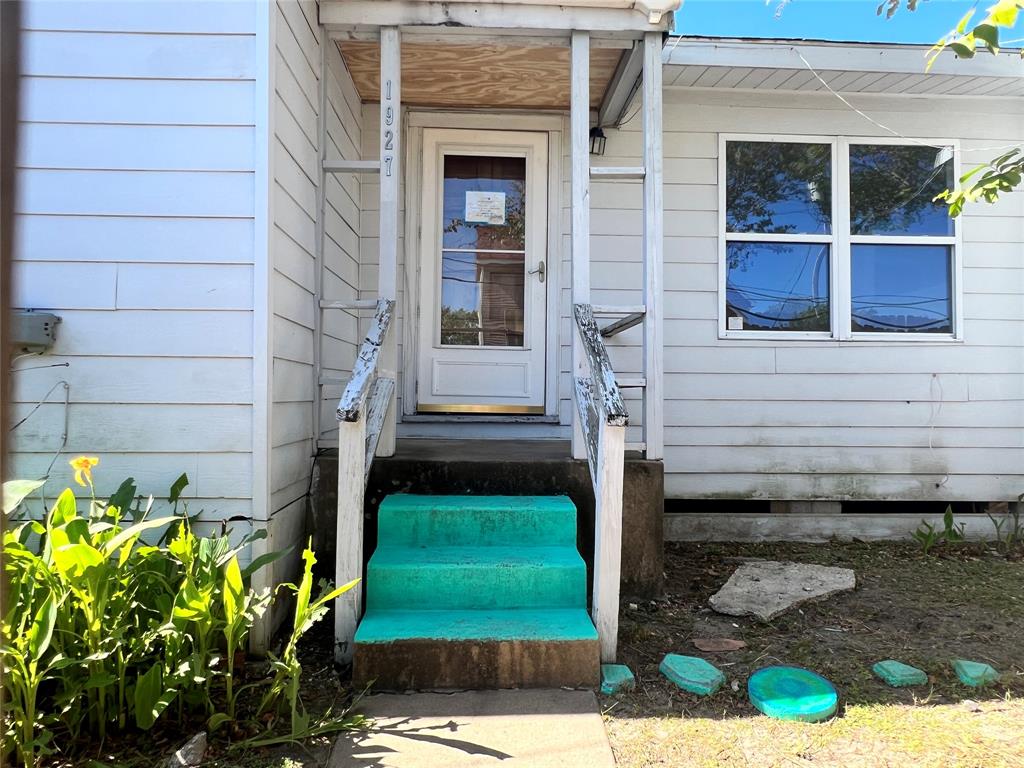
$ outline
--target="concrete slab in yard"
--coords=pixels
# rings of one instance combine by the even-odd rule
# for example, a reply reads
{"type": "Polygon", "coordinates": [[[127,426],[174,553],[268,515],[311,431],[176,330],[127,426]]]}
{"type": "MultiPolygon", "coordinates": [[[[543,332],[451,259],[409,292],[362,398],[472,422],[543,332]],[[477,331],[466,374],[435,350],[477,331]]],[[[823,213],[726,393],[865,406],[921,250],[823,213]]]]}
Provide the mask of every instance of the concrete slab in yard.
{"type": "Polygon", "coordinates": [[[457,768],[500,765],[504,768],[614,768],[614,762],[595,695],[589,691],[537,689],[531,690],[473,691],[446,693],[385,694],[364,698],[358,709],[376,722],[368,731],[340,736],[333,749],[328,768],[457,768]]]}
{"type": "Polygon", "coordinates": [[[852,590],[856,584],[854,572],[849,569],[789,562],[758,561],[741,564],[722,588],[710,598],[710,606],[719,613],[735,616],[752,615],[762,620],[767,621],[804,602],[819,600],[840,592],[852,590]]]}

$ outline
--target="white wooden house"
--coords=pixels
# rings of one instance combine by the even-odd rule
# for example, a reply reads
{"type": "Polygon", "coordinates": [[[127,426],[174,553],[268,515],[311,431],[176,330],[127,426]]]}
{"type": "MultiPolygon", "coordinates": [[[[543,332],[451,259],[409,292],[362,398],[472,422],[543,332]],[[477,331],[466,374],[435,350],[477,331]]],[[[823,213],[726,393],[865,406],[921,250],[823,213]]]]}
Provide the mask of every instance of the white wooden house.
{"type": "MultiPolygon", "coordinates": [[[[268,527],[271,548],[304,538],[315,455],[338,451],[338,576],[361,575],[365,433],[380,457],[440,440],[526,442],[588,462],[596,497],[593,608],[605,658],[614,656],[624,451],[664,465],[664,499],[811,502],[815,514],[844,501],[1014,501],[1024,490],[1024,202],[1019,192],[950,221],[930,198],[964,170],[1024,141],[1024,68],[1015,55],[943,58],[926,74],[921,47],[672,37],[673,0],[462,1],[374,0],[211,2],[29,0],[25,10],[14,305],[60,316],[54,346],[14,362],[14,394],[13,474],[68,479],[66,456],[100,454],[100,491],[130,474],[156,493],[186,470],[190,508],[207,524],[268,527]],[[592,128],[604,136],[603,154],[591,154],[592,128]]],[[[337,614],[342,656],[361,612],[354,595],[337,614]]],[[[841,515],[819,515],[816,531],[847,531],[841,515]]]]}

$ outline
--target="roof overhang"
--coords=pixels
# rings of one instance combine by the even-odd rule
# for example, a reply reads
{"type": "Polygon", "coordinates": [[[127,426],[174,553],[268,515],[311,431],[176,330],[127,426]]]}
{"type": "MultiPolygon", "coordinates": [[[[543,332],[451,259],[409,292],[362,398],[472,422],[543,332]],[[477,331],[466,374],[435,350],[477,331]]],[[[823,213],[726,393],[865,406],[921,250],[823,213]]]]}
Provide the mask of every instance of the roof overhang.
{"type": "Polygon", "coordinates": [[[517,0],[510,2],[499,0],[448,0],[441,2],[434,0],[320,0],[320,21],[330,31],[373,28],[384,26],[415,27],[461,27],[496,30],[570,31],[574,29],[635,35],[647,31],[667,31],[671,28],[674,11],[679,7],[681,0],[517,0]]]}
{"type": "Polygon", "coordinates": [[[667,42],[663,59],[665,64],[664,81],[666,86],[798,91],[827,90],[821,79],[838,92],[949,95],[962,94],[1015,97],[1024,96],[1024,62],[1016,50],[994,55],[981,53],[969,60],[958,59],[949,52],[943,53],[926,72],[927,56],[930,46],[881,44],[838,43],[792,40],[759,40],[697,37],[674,37],[667,42]]]}

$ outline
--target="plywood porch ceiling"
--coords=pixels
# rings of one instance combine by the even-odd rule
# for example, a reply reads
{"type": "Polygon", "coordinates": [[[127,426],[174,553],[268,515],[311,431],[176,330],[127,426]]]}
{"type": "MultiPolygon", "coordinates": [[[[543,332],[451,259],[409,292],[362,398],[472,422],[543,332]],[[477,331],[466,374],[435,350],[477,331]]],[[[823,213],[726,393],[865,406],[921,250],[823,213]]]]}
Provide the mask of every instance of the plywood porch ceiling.
{"type": "MultiPolygon", "coordinates": [[[[561,47],[533,47],[502,45],[467,45],[402,42],[402,103],[414,106],[481,107],[569,109],[569,49],[561,47]]],[[[376,42],[356,41],[339,41],[339,47],[363,101],[375,102],[380,100],[379,47],[376,42]]],[[[598,106],[623,51],[615,48],[592,48],[590,63],[590,95],[592,108],[598,106]]]]}

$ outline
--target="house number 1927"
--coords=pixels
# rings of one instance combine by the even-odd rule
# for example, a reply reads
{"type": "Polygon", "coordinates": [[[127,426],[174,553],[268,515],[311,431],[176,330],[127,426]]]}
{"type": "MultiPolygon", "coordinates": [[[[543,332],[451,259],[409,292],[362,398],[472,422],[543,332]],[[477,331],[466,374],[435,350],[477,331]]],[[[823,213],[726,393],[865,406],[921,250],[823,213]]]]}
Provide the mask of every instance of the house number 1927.
{"type": "Polygon", "coordinates": [[[384,175],[389,177],[393,174],[394,130],[395,112],[393,105],[390,103],[392,99],[392,82],[389,78],[384,85],[382,105],[383,115],[382,168],[384,175]]]}

